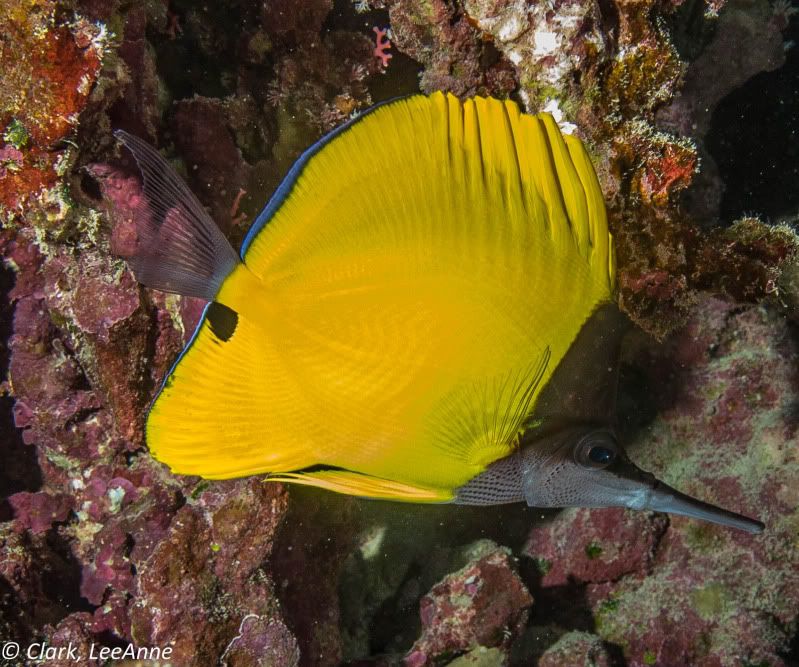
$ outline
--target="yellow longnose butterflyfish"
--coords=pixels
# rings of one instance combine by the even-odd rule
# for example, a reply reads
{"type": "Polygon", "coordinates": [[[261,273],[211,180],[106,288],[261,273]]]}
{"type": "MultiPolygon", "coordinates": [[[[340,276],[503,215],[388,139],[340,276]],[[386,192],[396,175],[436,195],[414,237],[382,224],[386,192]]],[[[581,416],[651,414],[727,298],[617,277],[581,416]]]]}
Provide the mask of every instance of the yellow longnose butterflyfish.
{"type": "Polygon", "coordinates": [[[238,254],[180,178],[152,147],[123,131],[115,135],[132,152],[143,175],[144,201],[135,218],[140,240],[130,264],[138,280],[148,287],[206,299],[209,303],[193,338],[171,370],[147,416],[146,437],[151,454],[179,474],[226,478],[254,475],[366,497],[433,503],[491,504],[524,501],[533,506],[622,506],[679,513],[756,532],[760,523],[683,495],[638,469],[625,455],[614,434],[616,357],[624,321],[614,303],[615,259],[601,189],[583,144],[575,137],[562,134],[550,114],[525,115],[514,102],[479,97],[462,101],[450,94],[402,98],[379,105],[323,138],[301,156],[252,226],[238,254]]]}

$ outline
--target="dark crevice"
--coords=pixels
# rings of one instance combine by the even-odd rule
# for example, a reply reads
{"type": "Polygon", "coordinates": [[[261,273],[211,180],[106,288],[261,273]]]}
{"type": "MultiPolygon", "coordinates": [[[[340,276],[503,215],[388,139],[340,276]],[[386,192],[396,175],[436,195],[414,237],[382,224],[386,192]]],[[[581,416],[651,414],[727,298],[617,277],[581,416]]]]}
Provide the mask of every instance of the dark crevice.
{"type": "Polygon", "coordinates": [[[126,649],[131,643],[121,638],[116,634],[110,630],[104,630],[96,635],[95,639],[97,643],[105,647],[126,649]]]}
{"type": "Polygon", "coordinates": [[[712,39],[716,31],[718,20],[707,16],[707,3],[703,0],[686,0],[666,19],[672,43],[683,61],[690,62],[696,59],[712,39]]]}
{"type": "MultiPolygon", "coordinates": [[[[514,647],[511,662],[512,667],[534,664],[541,656],[560,636],[573,631],[579,631],[596,634],[595,614],[587,600],[586,591],[588,585],[571,580],[566,585],[545,587],[541,585],[542,575],[539,564],[532,558],[526,557],[519,560],[519,574],[535,600],[527,625],[528,631],[519,639],[514,647]]],[[[622,648],[612,643],[603,642],[603,646],[609,657],[611,667],[625,667],[626,663],[622,648]]]]}
{"type": "Polygon", "coordinates": [[[131,451],[126,451],[124,454],[125,462],[128,467],[132,467],[137,459],[146,450],[142,447],[141,447],[131,451]]]}
{"type": "Polygon", "coordinates": [[[368,35],[371,40],[374,36],[371,30],[373,26],[385,27],[389,25],[389,15],[387,10],[370,8],[363,12],[357,12],[352,0],[334,0],[333,7],[322,26],[322,34],[326,35],[336,30],[361,31],[368,35]]]}
{"type": "Polygon", "coordinates": [[[607,35],[613,39],[613,43],[609,46],[615,50],[619,24],[619,11],[616,3],[611,0],[599,0],[598,4],[600,12],[601,29],[607,35]]]}
{"type": "Polygon", "coordinates": [[[93,407],[88,407],[76,411],[64,424],[64,430],[69,430],[73,427],[81,423],[85,422],[91,417],[101,411],[101,408],[93,407]]]}
{"type": "Polygon", "coordinates": [[[585,584],[573,582],[563,586],[545,587],[541,585],[542,576],[537,562],[531,558],[521,558],[519,566],[520,575],[533,596],[535,603],[532,608],[529,625],[536,626],[557,625],[568,631],[576,630],[588,632],[595,632],[595,625],[593,615],[585,595],[585,584]]]}
{"type": "MultiPolygon", "coordinates": [[[[22,436],[22,430],[17,428],[14,424],[13,410],[14,402],[12,398],[3,395],[0,399],[0,459],[3,463],[0,467],[0,502],[15,493],[23,491],[33,492],[39,490],[42,484],[41,470],[38,465],[35,448],[24,443],[22,436]]],[[[2,510],[0,511],[0,521],[3,521],[2,510]]]]}
{"type": "Polygon", "coordinates": [[[525,664],[536,664],[543,653],[561,636],[572,631],[594,632],[595,626],[592,613],[585,594],[585,585],[572,582],[565,586],[545,587],[541,585],[543,575],[538,562],[532,557],[522,557],[519,561],[519,573],[525,585],[532,595],[534,600],[527,623],[527,631],[515,643],[511,657],[511,664],[515,667],[525,664]]]}
{"type": "Polygon", "coordinates": [[[207,21],[189,21],[185,19],[193,4],[190,0],[176,0],[169,3],[168,16],[169,24],[164,31],[149,26],[147,33],[148,39],[155,49],[158,72],[166,83],[175,100],[190,98],[196,95],[223,98],[235,92],[236,75],[225,65],[237,62],[236,51],[237,41],[235,37],[239,34],[245,18],[238,7],[213,3],[205,5],[200,13],[207,21]],[[210,55],[209,44],[213,44],[214,56],[210,55]],[[226,30],[225,26],[236,26],[236,30],[226,30]]]}
{"type": "MultiPolygon", "coordinates": [[[[0,469],[0,521],[5,521],[11,518],[11,511],[6,501],[9,495],[22,491],[36,491],[41,488],[42,482],[41,472],[38,465],[35,448],[25,444],[22,438],[22,430],[16,427],[13,413],[14,401],[10,396],[0,395],[0,469]]],[[[13,320],[14,306],[8,297],[15,281],[14,272],[0,264],[0,381],[8,378],[10,355],[8,343],[13,331],[13,320]]]]}
{"type": "MultiPolygon", "coordinates": [[[[794,46],[787,51],[785,65],[778,70],[759,74],[724,99],[716,108],[706,142],[707,148],[717,165],[725,190],[722,198],[720,214],[723,221],[730,222],[746,214],[760,214],[771,220],[796,215],[799,204],[799,189],[795,186],[799,178],[799,48],[794,46]]],[[[799,41],[799,20],[793,19],[784,34],[786,43],[799,41]]]]}
{"type": "Polygon", "coordinates": [[[81,566],[71,551],[67,540],[58,534],[57,529],[52,529],[45,535],[32,535],[28,533],[20,537],[19,547],[26,549],[26,566],[18,572],[14,580],[9,581],[0,577],[0,632],[3,639],[14,637],[24,644],[47,626],[57,626],[59,622],[73,612],[93,612],[95,608],[80,596],[81,566]],[[17,591],[24,591],[23,597],[19,596],[17,591]]]}
{"type": "Polygon", "coordinates": [[[421,623],[418,610],[418,596],[408,596],[407,591],[414,588],[415,584],[421,579],[423,574],[421,566],[418,562],[413,562],[408,569],[405,576],[393,595],[385,600],[376,611],[371,619],[369,636],[371,655],[378,655],[395,651],[400,647],[407,649],[419,635],[421,630],[421,623]]]}
{"type": "MultiPolygon", "coordinates": [[[[145,344],[144,357],[148,359],[155,359],[159,342],[159,327],[155,325],[158,311],[156,306],[150,301],[148,309],[148,313],[151,324],[148,328],[147,338],[145,344]]],[[[148,397],[148,402],[155,396],[156,392],[160,387],[165,378],[159,378],[153,377],[152,368],[143,374],[140,391],[141,396],[148,397]]],[[[144,299],[150,299],[145,290],[140,289],[140,294],[144,295],[144,299]]]]}
{"type": "Polygon", "coordinates": [[[781,656],[788,667],[799,667],[799,630],[797,632],[783,654],[781,656]]]}
{"type": "Polygon", "coordinates": [[[15,641],[22,645],[30,642],[32,638],[31,633],[31,621],[29,611],[21,602],[15,590],[4,577],[0,575],[0,636],[4,640],[10,640],[15,641]]]}
{"type": "Polygon", "coordinates": [[[79,192],[90,202],[96,206],[103,202],[103,197],[100,182],[84,169],[80,174],[79,187],[79,192]]]}
{"type": "Polygon", "coordinates": [[[72,552],[69,540],[62,536],[57,528],[53,528],[46,534],[46,541],[47,551],[42,555],[51,562],[42,569],[42,580],[44,592],[50,595],[53,603],[61,609],[62,618],[76,611],[93,612],[96,607],[90,604],[80,593],[80,586],[82,574],[82,566],[72,552]]]}
{"type": "Polygon", "coordinates": [[[375,103],[395,98],[419,93],[419,78],[423,68],[420,63],[395,48],[391,50],[393,55],[390,66],[383,75],[373,76],[367,82],[370,95],[375,103]]]}

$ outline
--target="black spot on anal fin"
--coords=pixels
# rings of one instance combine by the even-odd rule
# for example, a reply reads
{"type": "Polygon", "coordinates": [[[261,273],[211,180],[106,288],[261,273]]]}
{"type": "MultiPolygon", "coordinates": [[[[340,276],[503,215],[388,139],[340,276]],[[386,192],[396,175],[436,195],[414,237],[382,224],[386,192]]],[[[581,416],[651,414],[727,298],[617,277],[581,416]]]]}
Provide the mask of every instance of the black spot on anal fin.
{"type": "Polygon", "coordinates": [[[230,339],[236,329],[238,322],[238,315],[235,311],[220,303],[216,302],[212,302],[207,309],[206,316],[208,322],[214,335],[220,340],[224,342],[230,339]]]}

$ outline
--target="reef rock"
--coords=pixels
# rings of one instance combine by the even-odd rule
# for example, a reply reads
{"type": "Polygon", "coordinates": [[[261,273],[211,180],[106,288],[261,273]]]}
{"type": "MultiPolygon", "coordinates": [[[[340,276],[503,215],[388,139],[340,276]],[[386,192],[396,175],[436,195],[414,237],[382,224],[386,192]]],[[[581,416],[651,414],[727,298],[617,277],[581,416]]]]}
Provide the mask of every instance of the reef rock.
{"type": "Polygon", "coordinates": [[[794,406],[797,398],[794,380],[799,350],[785,319],[761,307],[742,308],[714,299],[705,299],[697,308],[688,328],[658,350],[643,342],[629,358],[647,372],[647,388],[635,405],[626,404],[631,413],[652,414],[654,403],[655,419],[636,428],[628,448],[637,463],[686,493],[759,518],[767,525],[759,537],[680,517],[651,516],[619,510],[568,510],[549,524],[532,529],[525,551],[534,558],[539,571],[536,609],[562,627],[588,615],[602,641],[621,647],[628,664],[727,666],[746,664],[782,665],[798,620],[799,562],[793,543],[799,515],[794,479],[799,472],[794,406]]]}
{"type": "Polygon", "coordinates": [[[420,614],[423,628],[422,635],[405,657],[404,664],[408,667],[420,667],[431,663],[437,656],[474,649],[479,646],[490,647],[507,645],[512,637],[525,625],[527,610],[533,603],[533,599],[514,570],[509,551],[490,542],[481,542],[472,547],[472,561],[459,570],[448,575],[425,595],[420,602],[420,614]]]}

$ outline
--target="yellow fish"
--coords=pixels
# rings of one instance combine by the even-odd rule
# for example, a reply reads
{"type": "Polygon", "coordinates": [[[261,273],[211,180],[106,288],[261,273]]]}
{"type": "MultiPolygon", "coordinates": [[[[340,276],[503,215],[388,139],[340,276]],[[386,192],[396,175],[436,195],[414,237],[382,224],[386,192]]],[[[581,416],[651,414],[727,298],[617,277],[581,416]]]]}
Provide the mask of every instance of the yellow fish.
{"type": "Polygon", "coordinates": [[[137,215],[140,248],[130,262],[139,282],[157,289],[204,298],[210,302],[191,342],[177,361],[148,413],[146,436],[151,453],[177,473],[219,479],[268,473],[268,479],[309,485],[360,496],[422,502],[481,504],[526,501],[533,506],[618,506],[676,512],[756,532],[760,523],[686,497],[636,468],[623,453],[612,431],[616,357],[623,319],[613,305],[615,270],[613,246],[597,176],[579,139],[562,134],[549,114],[526,115],[513,102],[482,98],[465,100],[439,93],[396,100],[378,106],[322,139],[300,157],[251,229],[237,254],[190,191],[153,148],[123,131],[115,135],[132,152],[142,172],[146,202],[137,215]]]}

